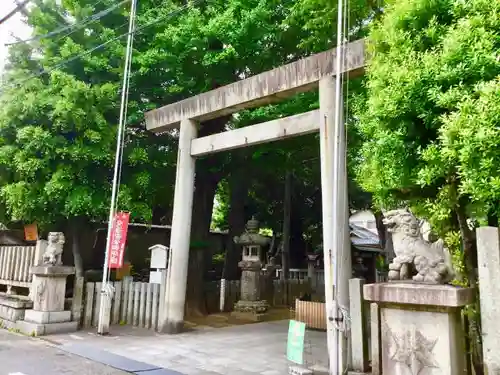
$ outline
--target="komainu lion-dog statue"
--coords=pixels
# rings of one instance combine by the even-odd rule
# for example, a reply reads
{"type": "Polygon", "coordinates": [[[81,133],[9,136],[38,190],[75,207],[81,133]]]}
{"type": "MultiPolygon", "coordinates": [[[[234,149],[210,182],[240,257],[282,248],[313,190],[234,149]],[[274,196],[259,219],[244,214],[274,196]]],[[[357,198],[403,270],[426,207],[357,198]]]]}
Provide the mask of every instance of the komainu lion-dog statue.
{"type": "Polygon", "coordinates": [[[389,267],[389,272],[388,276],[389,280],[412,280],[416,282],[435,284],[444,284],[448,283],[454,279],[455,275],[449,252],[445,249],[443,240],[440,239],[434,243],[425,240],[422,235],[419,223],[415,216],[409,210],[403,209],[399,209],[385,212],[383,222],[386,225],[387,229],[392,235],[395,257],[389,267]]]}
{"type": "Polygon", "coordinates": [[[57,265],[62,265],[62,260],[63,246],[65,242],[65,235],[61,232],[49,232],[47,241],[48,243],[45,253],[43,255],[43,264],[48,265],[56,266],[57,265]]]}

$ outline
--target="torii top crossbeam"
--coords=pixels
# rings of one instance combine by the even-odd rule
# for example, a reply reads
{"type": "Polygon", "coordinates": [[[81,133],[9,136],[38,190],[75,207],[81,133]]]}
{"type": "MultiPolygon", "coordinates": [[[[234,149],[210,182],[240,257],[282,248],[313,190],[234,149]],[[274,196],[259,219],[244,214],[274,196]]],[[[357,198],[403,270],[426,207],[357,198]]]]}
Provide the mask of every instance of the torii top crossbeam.
{"type": "MultiPolygon", "coordinates": [[[[335,75],[335,69],[336,49],[331,49],[254,76],[236,82],[151,111],[145,114],[147,130],[159,132],[177,127],[182,119],[190,119],[200,122],[230,114],[246,109],[280,101],[299,92],[305,92],[317,87],[319,80],[324,77],[335,75]]],[[[357,40],[346,45],[344,72],[349,72],[351,78],[357,74],[362,74],[365,63],[365,45],[364,40],[357,40]]]]}

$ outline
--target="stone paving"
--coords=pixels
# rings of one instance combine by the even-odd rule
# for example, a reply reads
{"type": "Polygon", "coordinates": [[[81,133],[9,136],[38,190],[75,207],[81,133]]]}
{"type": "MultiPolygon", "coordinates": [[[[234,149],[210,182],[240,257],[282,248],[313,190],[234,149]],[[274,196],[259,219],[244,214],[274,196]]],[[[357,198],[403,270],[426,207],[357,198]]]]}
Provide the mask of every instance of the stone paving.
{"type": "Polygon", "coordinates": [[[6,330],[0,329],[0,375],[69,375],[126,375],[127,373],[115,369],[65,352],[50,346],[44,341],[20,335],[15,333],[11,333],[6,330]]]}
{"type": "MultiPolygon", "coordinates": [[[[49,337],[51,342],[62,346],[78,343],[93,346],[108,352],[189,375],[283,375],[288,373],[288,363],[286,359],[286,347],[288,327],[288,321],[278,321],[219,328],[200,328],[178,335],[160,335],[147,330],[126,326],[113,326],[111,335],[99,336],[93,332],[79,332],[75,334],[53,335],[49,337]]],[[[325,371],[327,358],[326,341],[326,332],[308,331],[306,335],[305,358],[308,365],[325,371]]]]}

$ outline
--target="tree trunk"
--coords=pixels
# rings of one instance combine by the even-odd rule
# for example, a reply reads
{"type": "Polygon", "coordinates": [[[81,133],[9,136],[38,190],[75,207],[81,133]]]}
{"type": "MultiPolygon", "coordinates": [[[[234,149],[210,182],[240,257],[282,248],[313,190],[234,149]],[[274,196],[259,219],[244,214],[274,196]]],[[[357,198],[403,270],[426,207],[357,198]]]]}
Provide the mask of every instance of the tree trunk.
{"type": "Polygon", "coordinates": [[[390,263],[395,257],[394,248],[393,243],[392,234],[388,232],[386,232],[386,241],[384,250],[387,261],[387,263],[390,263]]]}
{"type": "MultiPolygon", "coordinates": [[[[197,316],[206,315],[207,312],[204,289],[204,278],[206,270],[205,258],[205,254],[208,248],[208,241],[213,208],[213,203],[216,192],[217,186],[222,176],[221,172],[213,172],[214,169],[220,167],[222,161],[215,155],[201,159],[196,161],[195,188],[193,202],[191,237],[191,244],[189,261],[187,289],[186,294],[186,316],[197,316]]],[[[202,124],[199,134],[199,137],[217,133],[223,130],[227,122],[227,118],[219,118],[202,124]]]]}
{"type": "MultiPolygon", "coordinates": [[[[462,240],[464,263],[469,286],[476,289],[479,293],[477,286],[477,276],[476,272],[477,264],[477,252],[475,236],[468,225],[464,205],[459,203],[456,210],[456,215],[462,240]]],[[[483,375],[482,341],[481,337],[479,297],[475,304],[468,309],[471,313],[468,318],[469,325],[468,329],[469,333],[470,347],[472,363],[476,375],[483,375]]]]}
{"type": "Polygon", "coordinates": [[[289,266],[291,268],[302,268],[303,263],[306,258],[307,260],[307,245],[304,239],[303,234],[303,215],[299,214],[298,208],[299,210],[298,204],[292,206],[292,212],[294,212],[290,219],[290,244],[289,257],[290,261],[289,266]]]}
{"type": "Polygon", "coordinates": [[[467,217],[464,210],[463,206],[459,205],[456,210],[456,214],[461,235],[466,273],[468,280],[470,286],[475,288],[477,285],[477,277],[476,272],[477,264],[476,245],[475,236],[469,227],[467,221],[467,217]]]}
{"type": "MultiPolygon", "coordinates": [[[[193,203],[191,240],[188,275],[186,302],[186,316],[197,316],[206,315],[207,312],[204,291],[204,278],[206,269],[205,258],[205,254],[208,249],[208,243],[214,198],[217,186],[217,181],[212,180],[209,175],[197,174],[193,203]]],[[[199,162],[200,168],[203,168],[203,163],[199,162]]]]}
{"type": "Polygon", "coordinates": [[[83,229],[82,220],[78,218],[70,219],[70,232],[72,241],[71,246],[73,256],[73,260],[75,269],[75,276],[78,278],[84,276],[84,270],[82,257],[81,253],[80,242],[80,231],[83,229]]]}
{"type": "Polygon", "coordinates": [[[292,183],[293,183],[291,171],[287,171],[285,178],[284,205],[283,213],[284,217],[283,222],[283,235],[282,258],[282,267],[281,280],[288,280],[289,274],[290,248],[291,226],[291,205],[292,183]]]}
{"type": "Polygon", "coordinates": [[[499,219],[497,213],[492,210],[491,210],[489,214],[488,215],[488,226],[497,227],[499,226],[499,219]]]}
{"type": "Polygon", "coordinates": [[[239,277],[238,263],[241,258],[241,248],[234,243],[233,238],[242,234],[245,229],[245,203],[248,192],[248,179],[243,176],[237,171],[229,177],[230,200],[230,204],[228,216],[229,231],[226,248],[223,274],[223,278],[227,280],[237,280],[239,277]]]}
{"type": "Polygon", "coordinates": [[[84,270],[80,242],[81,237],[80,234],[83,229],[83,220],[79,218],[70,219],[70,223],[71,245],[75,270],[75,275],[73,285],[71,312],[73,321],[77,321],[79,326],[83,310],[84,277],[84,270]]]}
{"type": "Polygon", "coordinates": [[[375,218],[376,226],[379,238],[379,241],[382,249],[385,249],[387,238],[387,234],[385,226],[383,223],[383,215],[381,212],[377,211],[374,214],[375,218]]]}

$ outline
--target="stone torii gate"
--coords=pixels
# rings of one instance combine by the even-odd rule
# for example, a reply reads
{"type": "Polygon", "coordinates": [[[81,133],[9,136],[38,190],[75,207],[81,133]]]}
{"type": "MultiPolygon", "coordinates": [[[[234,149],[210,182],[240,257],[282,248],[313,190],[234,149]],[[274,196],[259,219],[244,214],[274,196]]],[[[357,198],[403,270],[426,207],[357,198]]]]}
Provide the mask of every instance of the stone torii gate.
{"type": "MultiPolygon", "coordinates": [[[[311,133],[320,131],[321,174],[323,219],[323,245],[325,256],[325,284],[327,280],[334,281],[327,273],[337,261],[341,264],[339,278],[339,303],[348,307],[348,280],[351,276],[350,246],[348,228],[347,185],[345,160],[340,160],[339,176],[334,176],[333,162],[334,148],[339,147],[345,156],[345,130],[334,129],[335,104],[335,72],[336,50],[332,49],[187,99],[145,113],[147,129],[154,132],[163,132],[179,127],[180,129],[174,202],[170,244],[171,256],[166,286],[164,311],[160,311],[159,330],[165,333],[179,333],[183,328],[191,228],[196,158],[204,155],[311,133]],[[198,124],[204,121],[231,114],[241,110],[277,102],[300,92],[305,92],[319,87],[320,109],[243,128],[197,138],[198,124]],[[335,178],[341,179],[344,187],[345,204],[341,207],[333,207],[333,186],[335,178]],[[343,232],[343,249],[334,249],[332,233],[336,230],[343,232]],[[333,228],[333,215],[338,215],[345,224],[342,228],[333,228]],[[336,254],[342,254],[342,259],[337,259],[336,254]]],[[[363,39],[344,45],[343,72],[350,72],[351,77],[362,74],[365,63],[365,47],[363,39]]]]}

